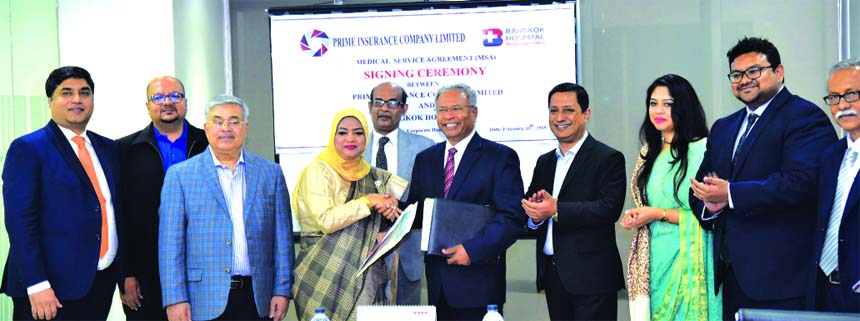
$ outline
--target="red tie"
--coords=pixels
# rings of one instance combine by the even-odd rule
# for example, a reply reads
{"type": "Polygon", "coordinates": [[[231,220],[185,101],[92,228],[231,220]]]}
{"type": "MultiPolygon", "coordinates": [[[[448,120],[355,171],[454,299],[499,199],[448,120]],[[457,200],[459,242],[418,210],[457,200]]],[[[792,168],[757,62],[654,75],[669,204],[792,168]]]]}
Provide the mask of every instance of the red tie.
{"type": "Polygon", "coordinates": [[[106,202],[101,190],[91,157],[86,147],[84,138],[81,136],[74,136],[72,139],[78,147],[78,157],[90,180],[96,192],[100,205],[102,222],[101,223],[101,244],[99,254],[100,259],[104,257],[108,249],[108,226],[106,210],[106,202]]]}

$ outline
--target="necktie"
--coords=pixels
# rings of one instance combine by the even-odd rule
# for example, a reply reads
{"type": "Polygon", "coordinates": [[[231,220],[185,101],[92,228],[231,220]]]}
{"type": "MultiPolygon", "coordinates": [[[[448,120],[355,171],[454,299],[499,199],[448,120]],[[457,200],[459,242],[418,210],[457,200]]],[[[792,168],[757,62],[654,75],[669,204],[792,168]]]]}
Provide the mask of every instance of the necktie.
{"type": "Polygon", "coordinates": [[[735,152],[732,159],[733,163],[736,158],[738,150],[740,150],[748,136],[751,131],[752,128],[756,121],[759,116],[758,115],[754,113],[750,113],[748,116],[748,124],[735,149],[735,152]]]}
{"type": "Polygon", "coordinates": [[[853,174],[850,170],[857,159],[858,153],[852,149],[848,149],[841,164],[834,199],[821,256],[819,264],[825,275],[829,275],[837,268],[838,262],[838,239],[839,229],[844,211],[843,205],[853,182],[853,174]]]}
{"type": "Polygon", "coordinates": [[[380,137],[379,142],[379,148],[377,153],[376,162],[376,167],[382,169],[387,170],[387,158],[384,149],[385,144],[389,141],[388,137],[382,136],[384,137],[380,137]]]}
{"type": "Polygon", "coordinates": [[[446,198],[450,188],[452,183],[455,170],[454,165],[455,159],[455,155],[457,151],[456,148],[453,147],[448,150],[447,160],[445,166],[445,175],[444,194],[446,198]]]}
{"type": "Polygon", "coordinates": [[[95,190],[100,205],[101,213],[101,243],[100,247],[99,258],[103,258],[108,249],[108,238],[109,238],[107,225],[106,202],[99,184],[91,157],[86,147],[84,138],[81,136],[74,136],[72,139],[78,148],[78,157],[95,190]]]}

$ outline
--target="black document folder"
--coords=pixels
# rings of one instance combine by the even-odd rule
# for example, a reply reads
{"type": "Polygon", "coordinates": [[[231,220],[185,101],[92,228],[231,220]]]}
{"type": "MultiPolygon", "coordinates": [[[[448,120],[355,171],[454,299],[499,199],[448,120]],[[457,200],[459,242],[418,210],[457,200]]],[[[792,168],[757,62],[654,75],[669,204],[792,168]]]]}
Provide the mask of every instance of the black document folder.
{"type": "Polygon", "coordinates": [[[423,213],[423,227],[421,237],[421,250],[426,251],[430,254],[444,256],[440,250],[452,247],[470,239],[479,234],[489,222],[493,221],[496,213],[495,208],[488,206],[442,199],[426,198],[424,202],[423,213]]]}

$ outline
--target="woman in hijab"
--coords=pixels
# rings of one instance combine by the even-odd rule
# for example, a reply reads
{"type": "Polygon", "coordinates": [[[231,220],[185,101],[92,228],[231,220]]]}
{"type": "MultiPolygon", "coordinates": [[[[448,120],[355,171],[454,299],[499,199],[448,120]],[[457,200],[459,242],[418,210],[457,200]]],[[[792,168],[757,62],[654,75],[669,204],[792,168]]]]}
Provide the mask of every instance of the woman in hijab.
{"type": "Polygon", "coordinates": [[[379,260],[359,276],[355,275],[362,263],[377,243],[379,235],[390,221],[399,216],[398,200],[406,189],[407,181],[383,170],[370,166],[363,158],[367,142],[367,121],[358,109],[348,108],[337,113],[331,125],[331,137],[326,147],[311,164],[304,169],[297,184],[293,203],[296,216],[301,228],[300,249],[297,259],[293,292],[298,320],[311,320],[316,307],[324,307],[331,320],[355,320],[357,305],[384,304],[387,277],[383,260],[379,260]]]}

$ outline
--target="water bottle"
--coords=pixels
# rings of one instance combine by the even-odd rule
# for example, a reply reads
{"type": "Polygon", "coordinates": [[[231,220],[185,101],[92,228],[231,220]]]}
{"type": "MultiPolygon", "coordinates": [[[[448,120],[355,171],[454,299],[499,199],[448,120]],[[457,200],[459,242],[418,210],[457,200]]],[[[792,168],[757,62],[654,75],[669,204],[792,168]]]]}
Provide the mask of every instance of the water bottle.
{"type": "Polygon", "coordinates": [[[483,321],[504,321],[503,317],[498,311],[498,306],[494,304],[491,304],[487,306],[487,312],[484,316],[482,320],[483,321]]]}
{"type": "Polygon", "coordinates": [[[311,320],[312,321],[330,321],[330,319],[325,315],[326,309],[323,307],[319,307],[315,309],[315,313],[311,320]]]}

